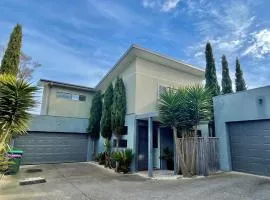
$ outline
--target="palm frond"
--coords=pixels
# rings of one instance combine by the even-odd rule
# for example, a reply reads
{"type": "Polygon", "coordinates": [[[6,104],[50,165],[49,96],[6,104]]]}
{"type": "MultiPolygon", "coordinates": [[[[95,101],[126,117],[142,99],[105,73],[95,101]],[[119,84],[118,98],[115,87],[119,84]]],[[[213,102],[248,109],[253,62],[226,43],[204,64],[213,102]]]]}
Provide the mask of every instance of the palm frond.
{"type": "Polygon", "coordinates": [[[9,75],[0,75],[0,127],[2,131],[6,130],[8,128],[14,133],[18,134],[22,134],[26,132],[28,126],[28,122],[31,116],[29,112],[36,105],[36,101],[34,100],[35,94],[38,89],[37,87],[33,86],[21,79],[16,79],[16,77],[9,75]]]}
{"type": "Polygon", "coordinates": [[[182,87],[176,90],[174,89],[169,89],[160,95],[158,106],[160,120],[164,125],[174,127],[188,127],[196,125],[202,120],[208,120],[211,115],[211,91],[207,89],[200,85],[194,85],[182,87]]]}

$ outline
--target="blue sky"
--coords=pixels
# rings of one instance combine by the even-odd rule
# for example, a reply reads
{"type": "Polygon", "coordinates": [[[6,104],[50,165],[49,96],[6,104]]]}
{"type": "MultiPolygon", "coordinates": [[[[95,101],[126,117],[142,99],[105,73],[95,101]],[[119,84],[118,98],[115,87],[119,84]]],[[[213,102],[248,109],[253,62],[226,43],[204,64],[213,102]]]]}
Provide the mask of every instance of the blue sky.
{"type": "Polygon", "coordinates": [[[159,0],[84,0],[77,1],[70,0],[0,0],[0,45],[7,45],[9,35],[15,23],[21,23],[23,27],[23,48],[24,52],[40,62],[43,66],[34,75],[36,80],[43,78],[90,86],[94,87],[99,80],[103,77],[130,45],[134,43],[158,52],[184,61],[201,68],[205,68],[204,48],[207,41],[212,42],[219,80],[221,76],[221,57],[224,53],[228,59],[232,79],[234,79],[235,58],[239,56],[248,88],[252,88],[266,85],[270,83],[270,1],[256,0],[159,0]]]}

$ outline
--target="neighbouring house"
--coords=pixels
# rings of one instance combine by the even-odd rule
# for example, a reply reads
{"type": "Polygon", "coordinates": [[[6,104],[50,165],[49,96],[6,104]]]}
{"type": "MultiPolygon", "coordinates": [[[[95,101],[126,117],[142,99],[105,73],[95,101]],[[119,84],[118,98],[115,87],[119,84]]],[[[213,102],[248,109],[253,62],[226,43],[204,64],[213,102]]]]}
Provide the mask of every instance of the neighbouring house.
{"type": "MultiPolygon", "coordinates": [[[[157,105],[160,93],[169,87],[177,87],[192,84],[201,84],[204,79],[204,70],[195,67],[180,61],[170,58],[140,47],[132,45],[98,84],[95,88],[92,88],[42,79],[39,83],[44,87],[43,92],[41,116],[35,116],[31,124],[29,135],[15,139],[15,146],[25,149],[25,159],[24,163],[57,162],[70,162],[91,160],[91,140],[86,133],[87,123],[86,123],[91,105],[91,100],[95,91],[100,90],[104,92],[110,83],[114,82],[118,76],[123,78],[126,90],[127,104],[127,110],[125,123],[126,129],[126,133],[122,138],[120,142],[120,148],[131,148],[135,154],[132,170],[135,171],[155,168],[160,169],[166,168],[166,163],[160,160],[161,152],[167,147],[173,150],[173,140],[172,131],[168,128],[164,127],[160,124],[157,109],[157,105]],[[76,149],[82,143],[82,148],[76,149]],[[60,142],[63,148],[58,146],[60,142]]],[[[202,122],[199,126],[198,134],[202,136],[208,136],[208,122],[202,122]]],[[[96,152],[100,152],[104,150],[104,139],[100,137],[96,146],[96,152]]],[[[115,138],[112,138],[112,143],[115,144],[115,138]]]]}
{"type": "Polygon", "coordinates": [[[237,171],[261,175],[270,176],[270,86],[258,88],[231,94],[218,96],[214,98],[215,124],[217,137],[219,138],[220,144],[220,160],[221,170],[226,171],[237,171]]]}
{"type": "Polygon", "coordinates": [[[43,87],[42,103],[41,108],[41,115],[60,116],[69,117],[84,118],[88,118],[89,114],[89,108],[91,107],[92,97],[96,90],[93,88],[64,83],[60,83],[60,82],[41,79],[39,85],[43,87]]]}

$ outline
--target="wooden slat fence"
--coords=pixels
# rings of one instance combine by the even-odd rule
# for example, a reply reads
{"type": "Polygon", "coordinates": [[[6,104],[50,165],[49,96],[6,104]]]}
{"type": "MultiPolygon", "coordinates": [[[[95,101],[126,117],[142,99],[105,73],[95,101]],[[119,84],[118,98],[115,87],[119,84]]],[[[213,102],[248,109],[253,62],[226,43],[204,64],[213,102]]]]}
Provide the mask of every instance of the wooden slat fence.
{"type": "MultiPolygon", "coordinates": [[[[192,156],[195,155],[195,168],[194,170],[197,175],[202,175],[207,176],[218,171],[220,166],[219,165],[219,157],[218,138],[214,137],[186,137],[188,138],[180,139],[178,140],[179,144],[179,148],[181,148],[181,152],[187,166],[190,167],[192,166],[192,156]],[[195,149],[194,148],[194,144],[195,146],[196,144],[195,149]]],[[[178,149],[177,152],[180,152],[180,149],[178,149]]]]}

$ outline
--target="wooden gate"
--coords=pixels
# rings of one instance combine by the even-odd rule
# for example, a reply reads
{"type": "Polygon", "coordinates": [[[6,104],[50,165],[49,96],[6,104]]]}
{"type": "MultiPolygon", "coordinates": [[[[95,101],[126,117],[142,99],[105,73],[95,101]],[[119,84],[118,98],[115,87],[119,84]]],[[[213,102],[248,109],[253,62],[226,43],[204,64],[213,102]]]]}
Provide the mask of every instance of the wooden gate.
{"type": "MultiPolygon", "coordinates": [[[[214,137],[188,137],[186,138],[182,138],[177,141],[179,145],[178,146],[177,152],[178,156],[178,160],[183,159],[188,169],[189,169],[198,175],[202,175],[206,176],[219,170],[219,157],[218,138],[214,137]]],[[[178,162],[178,165],[180,169],[180,162],[178,162]]]]}

